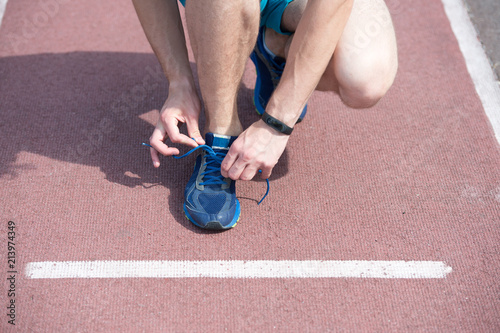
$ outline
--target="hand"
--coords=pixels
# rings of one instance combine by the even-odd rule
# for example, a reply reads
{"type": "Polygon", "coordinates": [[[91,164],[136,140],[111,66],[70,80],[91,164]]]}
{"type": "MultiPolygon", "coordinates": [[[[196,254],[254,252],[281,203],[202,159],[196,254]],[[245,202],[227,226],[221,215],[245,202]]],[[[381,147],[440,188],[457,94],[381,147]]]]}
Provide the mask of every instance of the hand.
{"type": "Polygon", "coordinates": [[[179,154],[179,149],[172,147],[168,147],[165,141],[168,137],[172,142],[184,144],[194,148],[205,143],[199,130],[198,122],[201,106],[198,95],[191,89],[176,89],[171,85],[168,97],[162,108],[158,122],[150,138],[150,144],[153,148],[150,149],[153,164],[156,168],[160,166],[159,153],[165,156],[175,155],[179,154]],[[189,137],[179,132],[179,128],[184,123],[186,124],[189,137]]]}
{"type": "Polygon", "coordinates": [[[261,120],[253,124],[246,130],[235,140],[221,165],[221,174],[234,180],[251,180],[259,170],[262,170],[261,178],[266,179],[270,177],[273,168],[277,163],[285,148],[289,138],[289,136],[278,132],[268,126],[261,120]]]}

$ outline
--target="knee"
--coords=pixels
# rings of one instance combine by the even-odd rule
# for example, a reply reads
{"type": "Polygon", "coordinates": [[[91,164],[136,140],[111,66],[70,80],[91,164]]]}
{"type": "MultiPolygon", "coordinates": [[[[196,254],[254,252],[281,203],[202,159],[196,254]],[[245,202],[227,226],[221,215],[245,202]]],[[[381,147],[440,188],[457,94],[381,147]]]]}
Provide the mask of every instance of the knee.
{"type": "Polygon", "coordinates": [[[365,108],[369,108],[377,104],[380,99],[386,94],[391,85],[378,82],[361,82],[349,87],[343,86],[339,86],[339,94],[341,99],[344,104],[352,108],[361,109],[365,108]]]}
{"type": "Polygon", "coordinates": [[[387,92],[392,85],[397,71],[397,62],[393,62],[391,63],[381,64],[365,67],[365,70],[359,71],[348,76],[348,79],[340,80],[338,90],[340,96],[343,103],[352,108],[360,109],[365,108],[369,108],[377,104],[380,99],[385,96],[387,92]]]}
{"type": "Polygon", "coordinates": [[[198,2],[194,1],[187,1],[186,8],[186,15],[192,17],[192,20],[197,21],[207,17],[228,22],[237,23],[237,25],[246,28],[251,28],[258,27],[260,16],[260,7],[259,2],[255,1],[239,0],[228,1],[226,0],[213,0],[209,1],[202,1],[198,2]]]}
{"type": "Polygon", "coordinates": [[[236,1],[223,1],[221,5],[225,8],[219,14],[227,19],[229,17],[233,17],[238,19],[244,28],[249,29],[258,28],[259,21],[260,17],[260,7],[259,2],[254,1],[240,0],[236,1]]]}
{"type": "MultiPolygon", "coordinates": [[[[258,27],[260,16],[260,7],[259,2],[253,1],[248,1],[244,0],[239,2],[235,1],[237,7],[241,14],[241,18],[245,26],[252,29],[254,25],[258,27]]],[[[228,2],[233,2],[232,0],[228,2]]]]}

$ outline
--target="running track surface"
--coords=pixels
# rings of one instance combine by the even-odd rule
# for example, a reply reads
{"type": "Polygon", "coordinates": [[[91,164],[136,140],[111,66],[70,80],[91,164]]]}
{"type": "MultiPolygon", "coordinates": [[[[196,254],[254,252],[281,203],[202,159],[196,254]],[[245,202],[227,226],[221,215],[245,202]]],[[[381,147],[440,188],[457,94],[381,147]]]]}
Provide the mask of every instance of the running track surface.
{"type": "MultiPolygon", "coordinates": [[[[0,172],[3,269],[1,277],[7,287],[7,221],[16,222],[16,327],[6,324],[7,289],[1,295],[1,330],[30,332],[277,331],[498,331],[500,327],[499,273],[500,149],[475,91],[440,0],[427,0],[412,6],[389,1],[397,32],[400,60],[399,74],[391,91],[377,106],[369,110],[349,110],[332,94],[314,93],[305,121],[297,127],[272,178],[270,196],[258,207],[257,202],[266,190],[264,181],[237,183],[243,216],[235,229],[222,233],[206,233],[195,228],[182,216],[183,189],[192,169],[193,159],[174,160],[165,158],[159,171],[151,166],[148,151],[139,145],[149,137],[168,89],[129,1],[66,1],[45,10],[39,2],[20,0],[8,2],[0,31],[0,134],[0,172]],[[437,279],[298,278],[90,278],[32,279],[23,271],[28,263],[44,261],[94,261],[98,260],[176,261],[319,260],[439,261],[454,269],[446,277],[437,279]]],[[[245,126],[258,119],[251,102],[255,73],[250,62],[243,80],[238,106],[245,126]]]]}

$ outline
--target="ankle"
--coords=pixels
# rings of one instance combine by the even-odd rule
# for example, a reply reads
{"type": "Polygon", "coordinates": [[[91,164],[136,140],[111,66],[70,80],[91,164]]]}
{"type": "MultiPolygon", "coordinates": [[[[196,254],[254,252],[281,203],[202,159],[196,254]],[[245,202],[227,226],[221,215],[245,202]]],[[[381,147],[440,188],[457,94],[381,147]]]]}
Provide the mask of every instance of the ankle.
{"type": "Polygon", "coordinates": [[[241,124],[238,119],[238,122],[228,124],[218,123],[208,123],[205,127],[204,133],[212,133],[222,135],[233,136],[237,136],[243,132],[243,128],[241,124]]]}

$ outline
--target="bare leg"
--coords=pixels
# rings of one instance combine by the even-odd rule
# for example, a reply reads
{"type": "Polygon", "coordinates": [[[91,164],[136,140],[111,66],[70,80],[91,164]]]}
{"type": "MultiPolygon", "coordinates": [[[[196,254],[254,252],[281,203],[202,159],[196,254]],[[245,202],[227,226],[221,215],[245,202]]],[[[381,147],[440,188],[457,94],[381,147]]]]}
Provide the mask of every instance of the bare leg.
{"type": "MultiPolygon", "coordinates": [[[[351,14],[331,61],[318,85],[317,90],[337,92],[345,104],[354,108],[364,108],[373,106],[383,97],[392,84],[398,68],[396,39],[390,14],[383,0],[355,0],[351,14]]],[[[283,15],[282,28],[294,32],[308,0],[295,0],[289,4],[283,15]]],[[[266,42],[269,48],[278,56],[286,57],[293,35],[289,36],[281,35],[272,30],[266,29],[266,42]]]]}
{"type": "Polygon", "coordinates": [[[189,33],[198,68],[199,82],[205,107],[206,123],[205,132],[210,132],[227,135],[239,135],[242,131],[242,127],[238,117],[237,108],[237,96],[245,65],[257,38],[260,14],[259,2],[255,0],[230,0],[212,0],[208,1],[186,1],[186,16],[189,33]]]}

